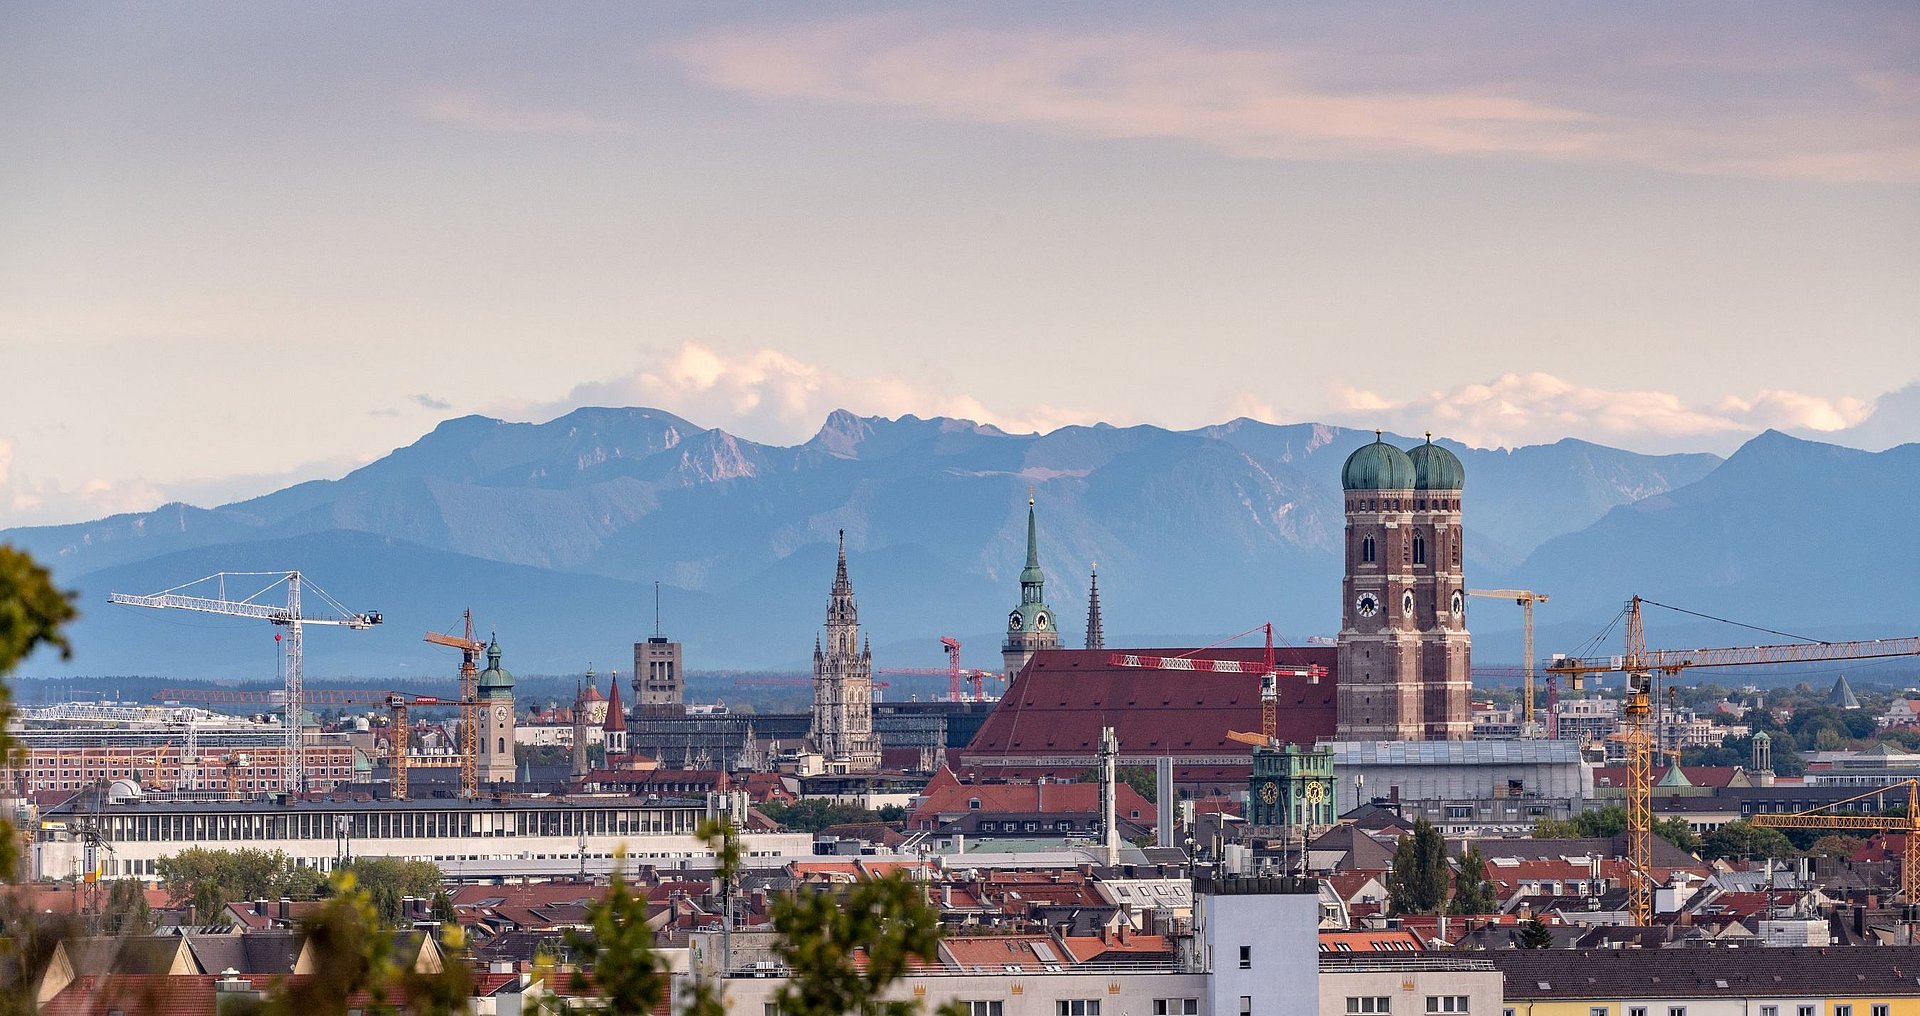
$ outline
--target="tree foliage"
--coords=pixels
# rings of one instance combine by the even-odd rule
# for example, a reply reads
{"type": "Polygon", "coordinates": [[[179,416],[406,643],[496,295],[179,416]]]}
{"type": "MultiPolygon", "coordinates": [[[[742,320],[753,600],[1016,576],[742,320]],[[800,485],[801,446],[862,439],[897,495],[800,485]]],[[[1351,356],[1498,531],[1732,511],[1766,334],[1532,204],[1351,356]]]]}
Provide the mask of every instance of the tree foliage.
{"type": "Polygon", "coordinates": [[[355,859],[344,867],[353,874],[356,885],[369,896],[381,925],[389,927],[401,926],[407,919],[403,902],[407,896],[435,902],[444,895],[441,888],[443,874],[440,868],[432,862],[385,857],[364,857],[355,859]]]}
{"type": "Polygon", "coordinates": [[[102,928],[109,934],[126,935],[146,935],[155,928],[142,883],[129,879],[119,879],[112,882],[107,892],[103,912],[102,928]]]}
{"type": "MultiPolygon", "coordinates": [[[[1157,800],[1157,772],[1152,768],[1140,766],[1116,766],[1115,777],[1117,782],[1131,787],[1149,802],[1157,800]]],[[[1104,779],[1104,767],[1087,767],[1078,778],[1081,783],[1101,783],[1104,779]]]]}
{"type": "Polygon", "coordinates": [[[1866,842],[1861,838],[1839,833],[1828,833],[1815,840],[1805,852],[1810,856],[1850,857],[1866,842]]]}
{"type": "Polygon", "coordinates": [[[1732,821],[1707,833],[1702,839],[1701,856],[1704,860],[1781,858],[1794,855],[1796,850],[1780,830],[1753,825],[1744,821],[1732,821]]]}
{"type": "Polygon", "coordinates": [[[1522,949],[1536,950],[1550,948],[1554,942],[1552,932],[1542,919],[1536,913],[1520,924],[1517,940],[1518,947],[1522,949]]]}
{"type": "Polygon", "coordinates": [[[844,1016],[857,1013],[872,1016],[910,1016],[917,1008],[915,1002],[880,998],[889,985],[905,974],[912,959],[934,962],[941,930],[938,913],[925,899],[924,890],[900,874],[828,890],[796,892],[776,902],[772,909],[773,926],[781,937],[775,950],[790,971],[789,980],[779,993],[777,1003],[782,1016],[844,1016]]]}
{"type": "Polygon", "coordinates": [[[313,899],[327,891],[327,884],[318,872],[298,865],[283,852],[246,848],[228,851],[194,847],[156,860],[155,872],[174,903],[192,902],[199,923],[226,923],[225,907],[230,903],[252,900],[313,899]]]}
{"type": "Polygon", "coordinates": [[[853,805],[816,798],[808,798],[789,804],[770,802],[759,807],[761,812],[787,829],[794,831],[816,833],[834,825],[853,823],[883,821],[881,814],[853,805]]]}
{"type": "Polygon", "coordinates": [[[1460,871],[1454,882],[1454,891],[1449,907],[1450,912],[1457,915],[1481,915],[1495,912],[1500,907],[1495,884],[1486,878],[1486,860],[1477,846],[1469,846],[1464,850],[1460,859],[1460,871]]]}
{"type": "Polygon", "coordinates": [[[1387,886],[1393,913],[1436,913],[1447,902],[1450,877],[1450,870],[1443,836],[1427,819],[1418,818],[1410,834],[1402,837],[1396,849],[1387,886]]]}
{"type": "MultiPolygon", "coordinates": [[[[1572,839],[1589,838],[1610,839],[1626,832],[1627,818],[1625,806],[1617,804],[1582,812],[1564,820],[1544,818],[1536,822],[1532,835],[1537,839],[1572,839]]],[[[1690,853],[1698,849],[1699,841],[1683,818],[1662,818],[1655,816],[1653,834],[1690,853]]]]}
{"type": "MultiPolygon", "coordinates": [[[[8,545],[0,545],[0,679],[10,673],[22,660],[41,647],[55,647],[64,659],[71,655],[71,646],[62,631],[77,615],[70,594],[55,588],[50,573],[26,554],[8,545]]],[[[0,877],[12,882],[20,869],[19,837],[9,820],[0,819],[0,877]]],[[[0,680],[0,755],[11,762],[16,744],[5,732],[7,719],[12,715],[10,687],[0,680]]]]}

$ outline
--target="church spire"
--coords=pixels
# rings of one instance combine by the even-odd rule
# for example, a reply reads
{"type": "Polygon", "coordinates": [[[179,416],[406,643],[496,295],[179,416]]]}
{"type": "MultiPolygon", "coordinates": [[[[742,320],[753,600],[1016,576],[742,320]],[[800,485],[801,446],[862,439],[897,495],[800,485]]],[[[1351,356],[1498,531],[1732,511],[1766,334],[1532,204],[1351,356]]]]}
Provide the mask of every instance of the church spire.
{"type": "Polygon", "coordinates": [[[1097,580],[1097,562],[1092,566],[1090,585],[1088,617],[1086,632],[1086,649],[1104,649],[1101,612],[1097,580]]]}
{"type": "Polygon", "coordinates": [[[1044,574],[1040,566],[1037,545],[1037,529],[1034,498],[1031,488],[1029,494],[1029,512],[1027,534],[1027,553],[1025,566],[1020,577],[1023,587],[1033,585],[1037,588],[1044,583],[1044,574]]]}
{"type": "Polygon", "coordinates": [[[836,578],[832,590],[834,594],[851,593],[851,584],[848,576],[844,537],[844,529],[840,529],[838,536],[838,557],[836,578]]]}

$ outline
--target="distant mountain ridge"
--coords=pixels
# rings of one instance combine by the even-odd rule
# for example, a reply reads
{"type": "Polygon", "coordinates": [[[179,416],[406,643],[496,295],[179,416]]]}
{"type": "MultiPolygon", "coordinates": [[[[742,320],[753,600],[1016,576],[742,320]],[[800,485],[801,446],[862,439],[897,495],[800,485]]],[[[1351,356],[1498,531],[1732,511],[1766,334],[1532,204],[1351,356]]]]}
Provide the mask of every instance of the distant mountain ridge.
{"type": "MultiPolygon", "coordinates": [[[[198,676],[272,676],[269,636],[241,622],[105,606],[107,591],[153,592],[221,569],[298,567],[342,600],[386,613],[386,629],[310,639],[311,673],[434,674],[448,662],[418,639],[425,628],[445,628],[466,606],[499,631],[509,666],[530,672],[626,669],[634,640],[651,632],[652,582],[664,582],[667,633],[688,643],[689,668],[804,667],[824,607],[836,534],[844,529],[863,621],[886,665],[937,665],[937,635],[962,637],[970,667],[998,660],[997,620],[1016,597],[1028,487],[1037,496],[1049,599],[1078,644],[1089,563],[1099,561],[1109,642],[1213,639],[1270,619],[1297,638],[1337,628],[1342,461],[1374,434],[1318,424],[1271,425],[1243,419],[1190,431],[1096,425],[1020,436],[965,420],[829,415],[813,438],[793,446],[764,445],[657,410],[588,408],[539,425],[462,416],[352,473],[209,509],[178,505],[79,524],[0,531],[83,593],[75,661],[31,660],[27,673],[147,673],[163,667],[198,676]]],[[[1627,593],[1669,587],[1730,613],[1792,606],[1775,580],[1703,550],[1731,528],[1820,552],[1790,555],[1800,589],[1868,573],[1887,590],[1875,620],[1917,616],[1920,594],[1892,577],[1914,558],[1911,542],[1865,550],[1828,531],[1873,516],[1869,503],[1911,505],[1918,445],[1871,455],[1766,433],[1723,463],[1715,455],[1642,455],[1575,440],[1508,450],[1475,449],[1444,440],[1466,465],[1467,568],[1474,586],[1529,585],[1555,594],[1542,624],[1596,624],[1627,593]],[[1792,509],[1755,514],[1757,498],[1792,509]]],[[[1475,621],[1479,658],[1509,660],[1515,618],[1494,611],[1475,621]]],[[[1840,612],[1809,607],[1811,624],[1845,624],[1840,612]]]]}

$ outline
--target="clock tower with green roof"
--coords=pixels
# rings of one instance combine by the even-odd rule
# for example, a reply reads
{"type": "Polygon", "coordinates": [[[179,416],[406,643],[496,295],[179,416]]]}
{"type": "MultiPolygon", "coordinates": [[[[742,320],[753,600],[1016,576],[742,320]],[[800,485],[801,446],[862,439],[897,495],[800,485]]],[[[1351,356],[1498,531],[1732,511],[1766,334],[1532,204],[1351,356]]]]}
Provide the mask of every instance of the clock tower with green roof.
{"type": "Polygon", "coordinates": [[[1044,598],[1044,573],[1040,567],[1037,548],[1037,529],[1033,496],[1030,491],[1027,533],[1027,554],[1025,566],[1020,575],[1021,595],[1019,605],[1008,615],[1008,633],[1003,648],[1003,662],[1006,679],[1011,682],[1037,650],[1059,648],[1059,632],[1055,614],[1044,598]]]}

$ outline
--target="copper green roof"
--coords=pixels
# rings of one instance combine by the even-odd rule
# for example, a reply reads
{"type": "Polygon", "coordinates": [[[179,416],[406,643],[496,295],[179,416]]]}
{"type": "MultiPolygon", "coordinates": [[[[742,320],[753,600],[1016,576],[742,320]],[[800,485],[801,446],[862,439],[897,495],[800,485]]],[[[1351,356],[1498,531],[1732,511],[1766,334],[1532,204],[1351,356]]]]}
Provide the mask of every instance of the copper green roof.
{"type": "Polygon", "coordinates": [[[486,652],[487,666],[478,676],[478,689],[483,697],[494,697],[495,693],[505,692],[510,693],[515,685],[512,673],[501,667],[501,653],[496,639],[489,642],[486,652]]]}
{"type": "Polygon", "coordinates": [[[1348,490],[1412,489],[1415,484],[1415,469],[1412,461],[1405,452],[1379,439],[1377,434],[1376,441],[1361,447],[1350,455],[1343,467],[1342,476],[1343,488],[1348,490]]]}
{"type": "Polygon", "coordinates": [[[1444,447],[1433,444],[1430,434],[1426,443],[1416,446],[1407,453],[1413,465],[1415,481],[1413,486],[1419,490],[1462,490],[1464,485],[1464,469],[1458,458],[1444,447]]]}

